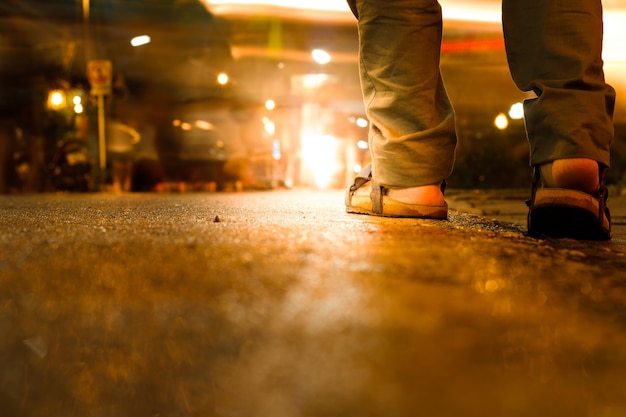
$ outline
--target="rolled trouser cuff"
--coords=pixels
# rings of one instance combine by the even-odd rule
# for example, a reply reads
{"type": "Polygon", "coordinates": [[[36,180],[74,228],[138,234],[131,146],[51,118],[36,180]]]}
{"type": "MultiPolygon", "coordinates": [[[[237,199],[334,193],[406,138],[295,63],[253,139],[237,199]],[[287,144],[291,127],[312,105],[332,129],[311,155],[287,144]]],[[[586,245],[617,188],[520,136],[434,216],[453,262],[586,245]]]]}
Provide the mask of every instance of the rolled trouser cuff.
{"type": "Polygon", "coordinates": [[[544,87],[541,96],[524,102],[527,134],[531,149],[530,164],[534,166],[565,158],[587,158],[595,160],[605,166],[610,166],[610,147],[614,136],[613,111],[615,96],[614,90],[606,84],[604,91],[600,90],[593,91],[572,91],[567,89],[544,87]]]}
{"type": "Polygon", "coordinates": [[[439,184],[452,173],[455,156],[456,140],[454,114],[452,113],[436,127],[423,131],[413,133],[394,139],[383,136],[374,126],[371,131],[370,144],[372,148],[373,176],[381,185],[391,188],[406,188],[432,184],[439,184]]]}

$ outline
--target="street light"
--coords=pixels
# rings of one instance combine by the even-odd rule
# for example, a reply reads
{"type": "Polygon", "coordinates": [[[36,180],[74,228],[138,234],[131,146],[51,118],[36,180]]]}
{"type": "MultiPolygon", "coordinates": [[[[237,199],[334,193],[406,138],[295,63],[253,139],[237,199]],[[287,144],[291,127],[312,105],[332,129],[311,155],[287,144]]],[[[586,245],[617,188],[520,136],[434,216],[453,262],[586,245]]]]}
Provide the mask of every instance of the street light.
{"type": "Polygon", "coordinates": [[[524,110],[523,105],[521,102],[517,102],[511,106],[509,111],[508,114],[510,118],[514,120],[518,120],[523,119],[524,115],[524,110]]]}
{"type": "Polygon", "coordinates": [[[50,109],[57,110],[65,106],[66,97],[64,92],[61,90],[53,90],[49,92],[48,99],[48,106],[50,109]]]}
{"type": "Polygon", "coordinates": [[[366,119],[360,117],[356,119],[356,125],[359,127],[363,128],[367,127],[369,123],[368,122],[366,119]]]}
{"type": "Polygon", "coordinates": [[[494,121],[494,125],[500,130],[504,130],[508,127],[509,123],[508,119],[504,113],[499,113],[501,114],[498,114],[494,121]]]}
{"type": "Polygon", "coordinates": [[[134,47],[145,45],[151,42],[151,37],[148,35],[140,35],[131,39],[130,44],[134,47]]]}
{"type": "Polygon", "coordinates": [[[320,49],[314,49],[311,54],[315,62],[316,62],[322,65],[328,64],[331,60],[331,57],[329,53],[324,50],[320,49]]]}
{"type": "Polygon", "coordinates": [[[224,72],[222,72],[218,74],[217,79],[218,84],[222,85],[226,85],[229,81],[229,75],[224,72]]]}
{"type": "Polygon", "coordinates": [[[78,114],[79,114],[83,113],[84,109],[82,103],[82,99],[79,95],[75,95],[72,101],[74,105],[74,112],[78,114]]]}

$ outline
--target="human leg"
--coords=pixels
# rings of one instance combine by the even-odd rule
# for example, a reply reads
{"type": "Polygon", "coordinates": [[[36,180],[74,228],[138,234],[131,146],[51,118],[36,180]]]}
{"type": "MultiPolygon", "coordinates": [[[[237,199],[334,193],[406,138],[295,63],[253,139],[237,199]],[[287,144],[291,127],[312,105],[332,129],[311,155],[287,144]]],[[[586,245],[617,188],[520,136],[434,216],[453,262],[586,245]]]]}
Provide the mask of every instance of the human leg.
{"type": "MultiPolygon", "coordinates": [[[[530,2],[503,0],[503,23],[508,59],[513,79],[522,91],[534,91],[537,97],[524,102],[526,126],[530,148],[530,164],[538,170],[538,186],[546,188],[561,188],[580,191],[595,197],[599,212],[598,219],[599,224],[607,225],[603,203],[599,201],[599,194],[603,193],[603,175],[610,162],[610,147],[613,137],[613,112],[615,101],[615,92],[604,80],[602,56],[602,8],[600,0],[541,0],[530,2]]],[[[558,197],[549,202],[554,207],[558,205],[558,197]]],[[[558,192],[559,198],[563,198],[563,192],[558,192]]],[[[558,215],[558,209],[551,210],[558,215]]]]}
{"type": "Polygon", "coordinates": [[[132,180],[133,168],[133,161],[131,160],[126,160],[123,164],[123,174],[122,190],[126,192],[131,191],[132,180]]]}
{"type": "Polygon", "coordinates": [[[531,150],[531,165],[536,166],[565,158],[585,158],[592,159],[605,166],[609,166],[609,150],[613,135],[613,113],[615,102],[615,92],[604,80],[602,56],[602,8],[600,0],[539,0],[531,2],[503,0],[503,23],[508,58],[512,76],[518,87],[524,91],[534,91],[538,97],[526,101],[524,105],[526,124],[531,150]]]}
{"type": "Polygon", "coordinates": [[[409,203],[443,204],[443,197],[440,186],[443,181],[452,171],[456,141],[453,110],[444,87],[439,68],[439,61],[442,31],[441,8],[436,0],[399,0],[391,2],[384,0],[355,0],[350,2],[358,18],[360,48],[359,55],[363,96],[370,125],[369,139],[372,158],[372,176],[376,183],[382,186],[389,197],[409,203]]]}
{"type": "Polygon", "coordinates": [[[112,187],[113,192],[119,192],[123,191],[123,161],[116,159],[111,159],[111,167],[112,187]]]}

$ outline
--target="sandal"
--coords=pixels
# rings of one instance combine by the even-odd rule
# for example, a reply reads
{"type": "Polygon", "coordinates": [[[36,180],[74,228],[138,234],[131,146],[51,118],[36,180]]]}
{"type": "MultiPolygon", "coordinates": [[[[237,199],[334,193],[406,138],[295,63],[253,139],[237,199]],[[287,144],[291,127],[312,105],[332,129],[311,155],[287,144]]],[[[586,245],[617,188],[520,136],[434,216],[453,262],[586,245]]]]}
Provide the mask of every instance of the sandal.
{"type": "MultiPolygon", "coordinates": [[[[386,217],[397,217],[447,220],[448,208],[447,203],[439,205],[418,204],[406,203],[392,199],[386,195],[386,188],[380,185],[372,179],[371,164],[368,164],[356,177],[354,183],[348,188],[345,200],[346,210],[349,213],[363,214],[386,217]],[[356,194],[357,190],[361,190],[366,191],[369,187],[370,193],[363,192],[358,195],[356,194]]],[[[445,188],[445,180],[442,186],[442,193],[445,188]]]]}
{"type": "Polygon", "coordinates": [[[596,196],[580,191],[560,188],[540,188],[541,180],[538,167],[534,167],[533,174],[531,197],[526,203],[529,208],[528,219],[528,236],[536,237],[571,238],[581,240],[609,240],[611,236],[611,226],[610,213],[606,203],[609,195],[604,183],[606,168],[600,169],[600,189],[596,196]]]}

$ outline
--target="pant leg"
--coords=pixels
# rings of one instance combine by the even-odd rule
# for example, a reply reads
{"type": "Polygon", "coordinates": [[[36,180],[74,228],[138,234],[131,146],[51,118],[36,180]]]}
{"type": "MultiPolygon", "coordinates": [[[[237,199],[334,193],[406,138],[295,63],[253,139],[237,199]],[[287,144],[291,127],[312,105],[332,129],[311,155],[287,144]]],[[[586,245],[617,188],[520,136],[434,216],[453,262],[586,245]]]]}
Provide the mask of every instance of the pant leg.
{"type": "Polygon", "coordinates": [[[374,178],[384,186],[400,188],[439,183],[451,173],[454,161],[456,138],[454,112],[447,95],[439,69],[442,31],[441,8],[436,0],[352,0],[352,7],[358,17],[358,24],[360,44],[359,56],[362,88],[367,115],[371,123],[369,137],[374,178]]]}
{"type": "Polygon", "coordinates": [[[615,103],[615,92],[604,80],[602,53],[603,26],[601,0],[503,0],[503,26],[508,60],[512,76],[518,87],[524,91],[534,91],[538,97],[524,101],[526,127],[531,151],[530,158],[532,166],[563,158],[585,157],[593,159],[604,165],[609,166],[609,149],[614,135],[613,114],[615,103]]]}

